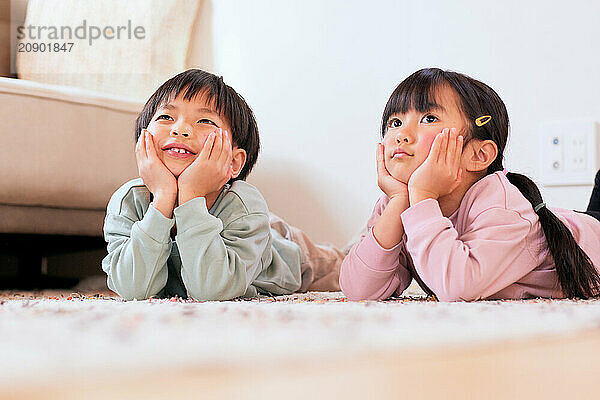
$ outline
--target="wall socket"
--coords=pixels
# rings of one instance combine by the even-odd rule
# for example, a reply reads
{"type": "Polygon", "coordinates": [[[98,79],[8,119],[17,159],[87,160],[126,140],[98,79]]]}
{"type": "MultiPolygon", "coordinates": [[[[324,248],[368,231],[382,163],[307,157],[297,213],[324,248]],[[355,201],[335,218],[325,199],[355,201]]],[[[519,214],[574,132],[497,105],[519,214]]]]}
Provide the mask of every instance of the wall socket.
{"type": "Polygon", "coordinates": [[[540,124],[539,135],[540,145],[539,149],[540,169],[540,182],[546,186],[592,185],[597,171],[600,167],[600,124],[592,120],[575,120],[571,121],[550,121],[540,124]]]}

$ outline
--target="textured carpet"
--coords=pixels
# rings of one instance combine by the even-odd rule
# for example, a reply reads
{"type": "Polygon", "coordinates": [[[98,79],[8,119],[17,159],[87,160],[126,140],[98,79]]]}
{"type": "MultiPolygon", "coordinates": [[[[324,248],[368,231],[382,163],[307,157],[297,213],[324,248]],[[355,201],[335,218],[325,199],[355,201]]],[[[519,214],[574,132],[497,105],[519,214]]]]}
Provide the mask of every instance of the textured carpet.
{"type": "Polygon", "coordinates": [[[324,358],[333,359],[355,353],[386,351],[394,352],[418,348],[448,348],[550,336],[600,328],[600,301],[537,300],[460,303],[439,303],[426,298],[418,288],[411,287],[406,297],[380,302],[348,302],[341,293],[314,293],[221,302],[197,302],[175,299],[124,302],[110,293],[26,292],[0,292],[0,385],[50,381],[76,372],[118,374],[186,366],[229,366],[239,363],[258,365],[288,359],[324,358]]]}

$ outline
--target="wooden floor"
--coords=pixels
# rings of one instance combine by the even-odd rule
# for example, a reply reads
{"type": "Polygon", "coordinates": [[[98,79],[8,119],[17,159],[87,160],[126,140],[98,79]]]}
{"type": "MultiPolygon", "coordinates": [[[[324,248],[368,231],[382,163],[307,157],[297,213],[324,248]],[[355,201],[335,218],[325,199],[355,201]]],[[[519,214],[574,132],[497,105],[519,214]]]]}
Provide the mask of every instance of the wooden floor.
{"type": "Polygon", "coordinates": [[[76,376],[41,385],[32,382],[26,386],[0,389],[0,398],[37,399],[162,399],[171,398],[248,399],[267,398],[300,399],[326,398],[331,399],[565,399],[597,399],[600,382],[600,329],[579,334],[542,339],[531,339],[499,344],[443,349],[416,350],[401,354],[356,354],[334,359],[291,360],[277,363],[245,363],[216,367],[165,371],[149,374],[141,374],[89,376],[83,371],[76,376]]]}

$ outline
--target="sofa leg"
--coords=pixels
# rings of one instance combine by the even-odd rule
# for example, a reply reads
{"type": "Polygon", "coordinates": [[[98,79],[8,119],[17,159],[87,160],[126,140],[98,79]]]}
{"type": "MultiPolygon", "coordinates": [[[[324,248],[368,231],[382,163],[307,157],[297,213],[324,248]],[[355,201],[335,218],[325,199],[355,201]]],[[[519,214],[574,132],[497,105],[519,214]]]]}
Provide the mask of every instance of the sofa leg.
{"type": "Polygon", "coordinates": [[[19,282],[19,287],[23,289],[28,289],[41,288],[42,278],[42,256],[38,254],[22,254],[18,256],[18,272],[17,279],[19,282]]]}

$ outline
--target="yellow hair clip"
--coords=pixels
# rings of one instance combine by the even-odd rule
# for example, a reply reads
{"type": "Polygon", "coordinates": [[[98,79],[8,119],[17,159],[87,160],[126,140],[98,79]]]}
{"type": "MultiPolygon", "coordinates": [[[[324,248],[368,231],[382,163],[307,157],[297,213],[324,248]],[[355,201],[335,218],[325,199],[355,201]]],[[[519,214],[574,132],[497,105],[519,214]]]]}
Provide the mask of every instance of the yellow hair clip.
{"type": "Polygon", "coordinates": [[[490,115],[484,115],[479,117],[475,120],[475,124],[479,127],[480,127],[484,125],[489,122],[492,118],[490,115]]]}

